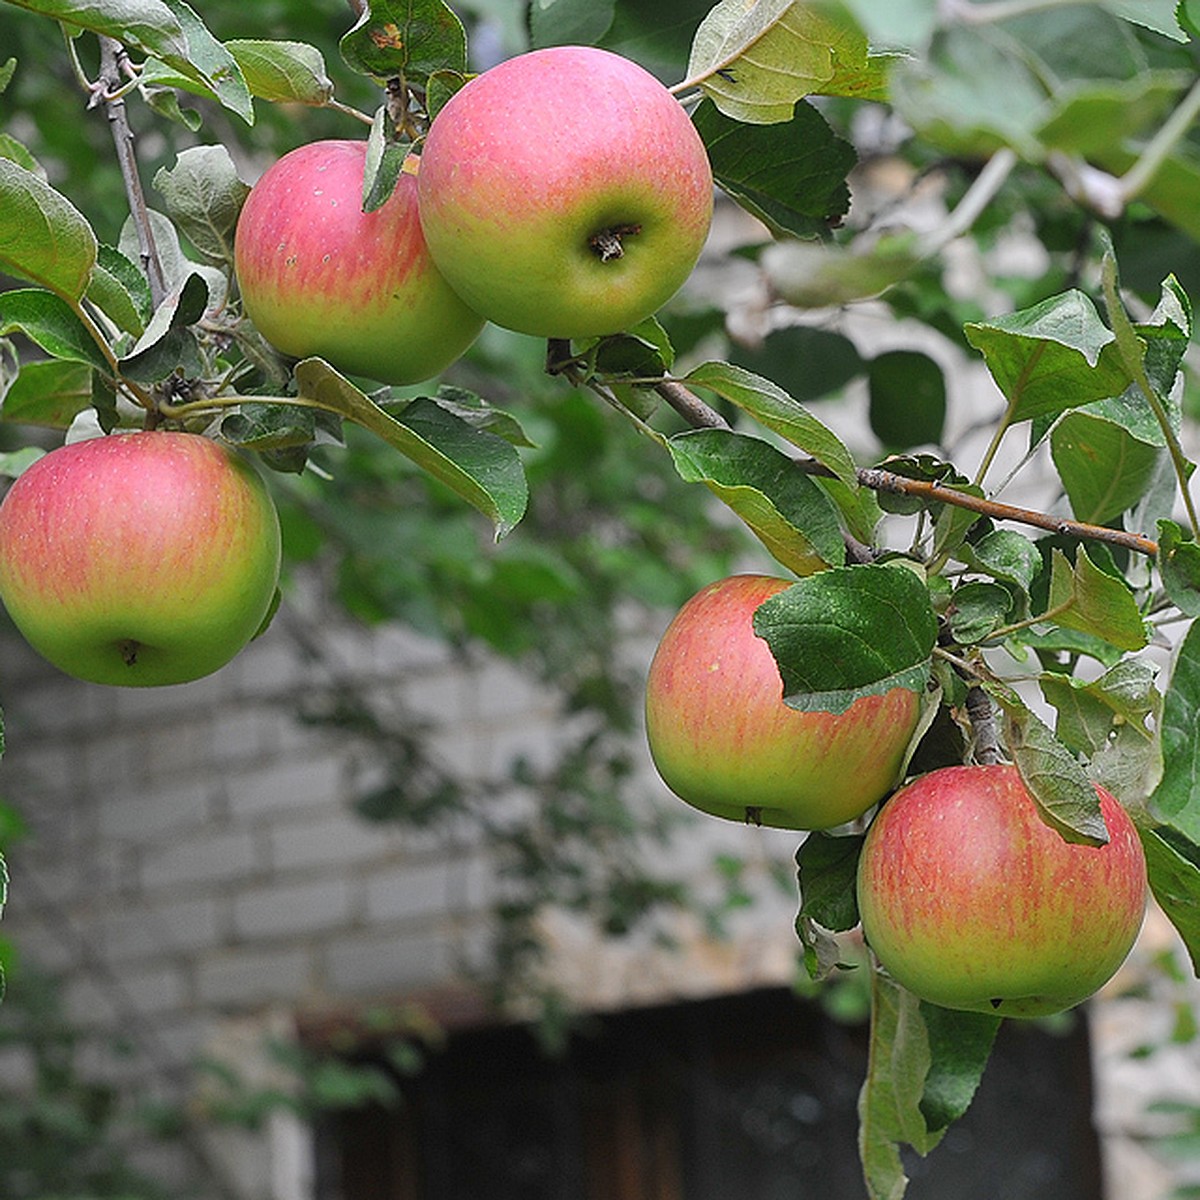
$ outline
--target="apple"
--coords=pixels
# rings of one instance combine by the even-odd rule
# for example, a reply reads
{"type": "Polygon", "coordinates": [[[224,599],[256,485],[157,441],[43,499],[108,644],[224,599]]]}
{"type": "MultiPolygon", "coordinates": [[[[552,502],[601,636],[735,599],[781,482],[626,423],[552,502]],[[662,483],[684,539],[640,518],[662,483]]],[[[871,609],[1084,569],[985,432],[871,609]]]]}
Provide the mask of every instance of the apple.
{"type": "Polygon", "coordinates": [[[881,799],[895,783],[919,716],[920,698],[908,688],[895,688],[883,694],[861,697],[842,713],[798,712],[784,704],[781,677],[767,642],[753,633],[753,614],[764,600],[791,585],[785,579],[761,575],[734,575],[707,586],[689,600],[670,623],[657,648],[648,673],[645,710],[647,735],[654,764],[666,784],[682,799],[705,813],[782,828],[827,829],[855,819],[881,799]]]}
{"type": "Polygon", "coordinates": [[[0,597],[18,629],[34,649],[67,674],[92,682],[138,686],[182,683],[207,675],[227,663],[259,631],[273,603],[280,566],[280,531],[276,510],[261,477],[242,457],[205,437],[182,432],[146,431],[111,435],[59,447],[38,460],[16,479],[0,504],[0,597]]]}
{"type": "Polygon", "coordinates": [[[391,198],[371,214],[361,211],[366,142],[334,140],[311,143],[289,152],[270,167],[251,190],[239,217],[235,239],[235,264],[244,310],[264,337],[282,353],[295,357],[320,356],[343,372],[394,384],[414,383],[436,375],[463,353],[481,331],[484,321],[463,303],[442,277],[428,255],[417,211],[416,159],[409,156],[391,198]]]}
{"type": "Polygon", "coordinates": [[[1111,978],[1134,944],[1143,920],[1147,879],[1142,847],[1132,820],[1108,791],[1095,787],[1110,840],[1102,846],[1068,843],[1040,814],[1015,765],[942,767],[901,788],[881,809],[867,833],[858,869],[857,891],[864,936],[879,960],[896,981],[923,999],[946,1008],[1023,1017],[1050,1015],[1081,1003],[1111,978]]]}
{"type": "Polygon", "coordinates": [[[655,77],[622,56],[592,47],[562,46],[532,51],[500,63],[465,84],[434,117],[423,148],[418,183],[420,217],[431,254],[445,277],[471,307],[498,325],[538,337],[570,339],[611,334],[631,327],[660,308],[687,279],[704,245],[711,219],[713,178],[705,147],[683,108],[655,77]]]}

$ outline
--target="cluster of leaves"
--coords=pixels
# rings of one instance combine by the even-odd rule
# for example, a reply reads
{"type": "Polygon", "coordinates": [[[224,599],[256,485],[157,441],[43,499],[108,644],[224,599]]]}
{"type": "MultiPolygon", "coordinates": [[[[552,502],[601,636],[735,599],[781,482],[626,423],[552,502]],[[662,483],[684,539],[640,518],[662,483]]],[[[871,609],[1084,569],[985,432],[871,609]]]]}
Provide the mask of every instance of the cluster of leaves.
{"type": "MultiPolygon", "coordinates": [[[[987,453],[969,476],[942,451],[947,392],[934,359],[907,349],[866,360],[844,337],[807,325],[683,368],[701,335],[724,337],[712,313],[678,311],[611,338],[551,348],[550,369],[574,388],[560,406],[498,408],[488,338],[461,369],[471,388],[371,392],[318,359],[282,362],[241,316],[231,272],[233,230],[246,189],[224,145],[189,146],[153,177],[165,213],[134,210],[113,244],[103,244],[78,207],[48,183],[35,155],[8,133],[0,144],[0,268],[34,285],[0,292],[0,335],[20,335],[0,356],[1,420],[11,428],[158,422],[217,433],[285,473],[279,489],[293,533],[330,547],[338,592],[359,616],[405,615],[463,645],[473,638],[536,661],[573,706],[599,716],[548,776],[517,769],[515,781],[540,797],[544,823],[494,830],[525,889],[509,926],[519,958],[533,911],[549,900],[590,908],[614,931],[673,890],[613,871],[603,905],[576,849],[599,827],[623,836],[624,757],[608,735],[630,711],[630,682],[604,662],[622,589],[661,603],[732,547],[699,532],[701,506],[679,495],[716,496],[799,583],[761,608],[756,625],[774,651],[793,707],[841,711],[859,695],[909,685],[927,697],[913,770],[999,751],[967,714],[1000,713],[1004,745],[1048,816],[1069,838],[1104,840],[1091,778],[1108,784],[1139,817],[1155,896],[1200,958],[1200,798],[1195,793],[1200,634],[1185,632],[1165,690],[1145,654],[1165,622],[1200,616],[1200,548],[1181,440],[1200,196],[1195,0],[1041,4],[767,0],[669,4],[652,20],[627,0],[539,0],[529,11],[533,43],[591,41],[628,53],[679,82],[723,190],[777,239],[751,251],[777,297],[800,309],[826,309],[877,297],[983,359],[1005,404],[987,453]],[[904,120],[900,150],[918,166],[958,174],[965,188],[948,222],[932,233],[841,224],[848,215],[854,117],[872,104],[904,120]],[[1005,317],[965,310],[942,278],[939,251],[974,225],[983,245],[1031,206],[1052,264],[1005,317]],[[579,448],[598,420],[583,394],[596,393],[631,424],[674,477],[646,467],[644,495],[591,508],[603,481],[579,448]],[[1048,462],[1061,484],[1070,518],[1002,505],[987,475],[1014,425],[1028,430],[1028,461],[1048,462]],[[375,553],[380,519],[416,492],[441,523],[431,587],[375,553]],[[894,457],[869,468],[805,404],[862,375],[869,381],[871,430],[894,457]],[[446,536],[450,497],[486,515],[504,550],[446,536]],[[339,484],[317,485],[307,463],[357,463],[339,484]],[[1055,728],[1034,713],[1017,683],[1038,685],[1055,728]],[[398,451],[420,475],[379,466],[398,451]],[[676,537],[712,557],[678,556],[676,537]],[[1170,274],[1146,266],[1169,252],[1170,274]],[[1136,296],[1119,288],[1118,257],[1136,296]],[[873,550],[881,527],[895,545],[873,550]]],[[[197,130],[180,97],[196,96],[211,120],[252,122],[258,99],[345,115],[318,48],[265,38],[220,41],[183,0],[22,0],[15,6],[63,22],[70,59],[85,82],[81,29],[98,36],[102,105],[140,94],[158,114],[197,130]]],[[[863,1159],[873,1197],[903,1193],[900,1143],[926,1153],[971,1099],[996,1023],[932,1010],[879,978],[873,988],[872,1069],[862,1096],[863,1159]]],[[[385,89],[371,124],[364,206],[383,202],[403,156],[468,71],[466,27],[441,0],[375,0],[339,44],[346,67],[385,89]]],[[[412,820],[479,809],[459,782],[427,763],[412,730],[341,690],[310,716],[383,746],[392,772],[367,809],[412,820]]],[[[856,839],[819,836],[800,847],[800,940],[814,974],[837,964],[836,933],[852,928],[856,839]]],[[[0,468],[18,472],[38,450],[22,447],[0,458],[0,468]]]]}

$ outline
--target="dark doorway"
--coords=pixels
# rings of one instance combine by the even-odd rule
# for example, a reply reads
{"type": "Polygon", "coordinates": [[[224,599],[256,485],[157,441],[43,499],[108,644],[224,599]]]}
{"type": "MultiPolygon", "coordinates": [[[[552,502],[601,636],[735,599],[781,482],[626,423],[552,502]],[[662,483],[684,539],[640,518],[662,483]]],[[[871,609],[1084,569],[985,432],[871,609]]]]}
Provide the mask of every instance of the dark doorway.
{"type": "MultiPolygon", "coordinates": [[[[856,1149],[856,1099],[866,1065],[865,1028],[838,1023],[784,988],[596,1017],[562,1057],[545,1057],[529,1030],[513,1027],[457,1033],[419,1076],[404,1083],[406,1104],[395,1111],[368,1110],[328,1118],[320,1130],[324,1200],[735,1200],[864,1200],[856,1149]]],[[[1086,1021],[1080,1013],[1062,1034],[1028,1023],[1006,1022],[973,1107],[928,1159],[911,1161],[909,1200],[1101,1200],[1099,1145],[1091,1120],[1092,1094],[1086,1021]]]]}

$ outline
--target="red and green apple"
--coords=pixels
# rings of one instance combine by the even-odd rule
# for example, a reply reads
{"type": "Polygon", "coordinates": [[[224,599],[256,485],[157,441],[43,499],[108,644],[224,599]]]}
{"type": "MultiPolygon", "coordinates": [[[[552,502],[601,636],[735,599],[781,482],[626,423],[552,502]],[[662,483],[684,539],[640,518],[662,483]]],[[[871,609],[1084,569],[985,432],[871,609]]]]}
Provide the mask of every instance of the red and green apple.
{"type": "Polygon", "coordinates": [[[471,307],[497,325],[544,338],[580,338],[618,333],[656,312],[686,281],[704,245],[711,220],[713,180],[706,150],[690,119],[671,93],[645,69],[618,55],[593,47],[562,46],[532,51],[500,63],[464,85],[435,116],[422,150],[418,186],[420,217],[431,254],[444,276],[471,307]]]}
{"type": "Polygon", "coordinates": [[[657,648],[648,674],[645,711],[648,741],[657,770],[671,790],[694,807],[713,815],[785,828],[828,829],[858,818],[894,786],[919,717],[920,697],[906,687],[857,698],[843,713],[800,712],[785,705],[780,674],[767,642],[753,632],[753,613],[767,598],[790,586],[786,579],[760,575],[734,575],[707,586],[689,600],[670,623],[657,648]]]}
{"type": "Polygon", "coordinates": [[[417,211],[416,158],[408,158],[391,197],[376,211],[362,212],[362,191],[366,158],[366,142],[339,140],[310,143],[291,151],[269,167],[250,192],[238,220],[235,239],[236,272],[245,311],[265,338],[282,353],[294,357],[321,356],[340,371],[393,384],[414,383],[436,375],[463,353],[479,334],[484,321],[447,285],[428,254],[417,211]]]}
{"type": "Polygon", "coordinates": [[[96,683],[140,686],[175,684],[206,676],[231,660],[261,628],[274,600],[280,565],[280,530],[275,507],[260,475],[243,457],[207,438],[183,432],[147,431],[101,437],[59,447],[42,457],[17,478],[0,504],[0,596],[15,625],[34,649],[67,674],[96,683]]]}
{"type": "Polygon", "coordinates": [[[1147,879],[1142,845],[1132,820],[1108,790],[1095,787],[1110,841],[1102,845],[1068,842],[1042,816],[1015,765],[972,765],[941,768],[910,782],[885,803],[869,829],[859,863],[857,889],[864,937],[893,979],[923,999],[946,1008],[1022,1017],[1049,1015],[1077,1005],[1105,984],[1129,954],[1143,921],[1147,879]]]}

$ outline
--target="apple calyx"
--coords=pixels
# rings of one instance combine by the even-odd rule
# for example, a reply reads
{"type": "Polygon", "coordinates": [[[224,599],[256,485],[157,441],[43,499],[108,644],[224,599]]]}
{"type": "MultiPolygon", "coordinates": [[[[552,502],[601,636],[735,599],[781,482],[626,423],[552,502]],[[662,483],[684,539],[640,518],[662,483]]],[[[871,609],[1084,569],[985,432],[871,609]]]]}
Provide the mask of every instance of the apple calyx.
{"type": "Polygon", "coordinates": [[[623,237],[639,234],[642,228],[640,224],[625,224],[602,229],[588,239],[588,244],[593,253],[603,262],[609,262],[624,256],[623,237]]]}
{"type": "Polygon", "coordinates": [[[131,667],[136,665],[138,656],[141,646],[139,641],[132,639],[124,639],[118,643],[118,649],[125,664],[131,667]]]}

